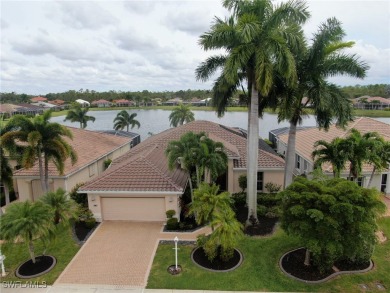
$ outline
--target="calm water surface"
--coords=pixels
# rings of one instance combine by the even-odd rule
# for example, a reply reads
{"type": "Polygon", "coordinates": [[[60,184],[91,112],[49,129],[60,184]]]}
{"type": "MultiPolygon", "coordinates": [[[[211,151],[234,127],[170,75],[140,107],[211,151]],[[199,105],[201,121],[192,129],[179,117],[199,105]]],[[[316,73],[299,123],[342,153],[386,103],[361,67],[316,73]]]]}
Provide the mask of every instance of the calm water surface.
{"type": "MultiPolygon", "coordinates": [[[[137,127],[129,131],[141,134],[141,140],[145,140],[151,133],[156,134],[169,128],[170,128],[169,117],[171,111],[158,109],[150,110],[141,109],[137,110],[130,110],[130,113],[137,113],[136,119],[140,122],[141,126],[138,130],[137,127]]],[[[198,120],[206,120],[233,127],[247,128],[247,112],[227,112],[223,117],[218,118],[214,111],[194,111],[195,119],[198,120]]],[[[113,129],[113,121],[117,114],[121,110],[114,110],[110,111],[91,111],[87,113],[96,118],[96,122],[88,122],[87,130],[109,130],[113,129]]],[[[260,136],[264,138],[268,138],[268,132],[273,129],[289,126],[289,122],[285,121],[278,123],[276,114],[265,113],[262,119],[259,119],[260,132],[260,136]]],[[[51,118],[51,122],[57,122],[68,126],[79,127],[79,123],[72,123],[68,121],[64,122],[65,115],[51,118]]],[[[303,120],[303,126],[315,126],[316,124],[314,116],[310,115],[303,120]]],[[[390,118],[374,118],[377,120],[390,124],[390,118]]]]}

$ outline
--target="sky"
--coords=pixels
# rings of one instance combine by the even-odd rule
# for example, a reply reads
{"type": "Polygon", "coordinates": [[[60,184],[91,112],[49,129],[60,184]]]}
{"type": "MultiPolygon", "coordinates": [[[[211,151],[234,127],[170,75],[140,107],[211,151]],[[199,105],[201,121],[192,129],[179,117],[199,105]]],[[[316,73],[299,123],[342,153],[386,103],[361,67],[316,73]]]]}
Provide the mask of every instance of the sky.
{"type": "MultiPolygon", "coordinates": [[[[205,52],[198,44],[199,36],[210,29],[214,16],[225,18],[230,13],[222,7],[221,1],[146,1],[20,1],[16,0],[8,1],[1,0],[0,92],[14,92],[35,95],[85,89],[99,91],[172,91],[192,89],[211,89],[213,78],[206,82],[196,81],[194,72],[197,66],[209,56],[219,52],[205,52]]],[[[355,46],[345,52],[359,55],[370,67],[364,80],[341,77],[335,77],[330,80],[341,86],[345,85],[390,83],[390,1],[311,0],[307,1],[311,17],[304,27],[308,41],[316,31],[320,23],[331,17],[336,17],[342,22],[346,35],[345,40],[355,41],[355,46]]]]}

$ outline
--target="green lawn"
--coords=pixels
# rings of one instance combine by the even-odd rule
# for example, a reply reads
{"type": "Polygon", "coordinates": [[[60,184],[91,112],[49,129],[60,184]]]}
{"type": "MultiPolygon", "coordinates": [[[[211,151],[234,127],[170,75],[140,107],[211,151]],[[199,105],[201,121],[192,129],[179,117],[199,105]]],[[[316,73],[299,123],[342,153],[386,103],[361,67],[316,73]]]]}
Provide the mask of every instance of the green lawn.
{"type": "MultiPolygon", "coordinates": [[[[360,292],[359,284],[367,284],[370,288],[370,292],[383,292],[376,289],[374,284],[379,281],[387,288],[390,288],[390,241],[377,245],[373,258],[375,267],[370,273],[350,275],[343,275],[319,285],[307,284],[294,280],[284,275],[278,267],[279,258],[290,249],[300,246],[298,241],[287,236],[282,230],[278,229],[272,237],[264,238],[254,238],[246,237],[240,244],[238,248],[242,251],[244,258],[242,265],[234,271],[226,273],[217,273],[206,271],[193,264],[190,257],[193,246],[180,246],[178,260],[184,271],[180,275],[172,276],[167,271],[168,266],[174,264],[174,257],[172,245],[160,245],[155,256],[148,282],[147,288],[178,289],[219,290],[261,291],[318,292],[360,292]]],[[[390,218],[384,218],[379,221],[381,228],[389,238],[390,235],[390,218]]]]}
{"type": "MultiPolygon", "coordinates": [[[[52,270],[46,274],[36,278],[26,279],[26,281],[33,282],[35,281],[40,283],[45,282],[49,285],[54,283],[55,281],[78,251],[80,247],[72,238],[70,228],[67,228],[60,232],[56,240],[51,245],[45,254],[54,256],[57,260],[57,263],[53,270],[52,270]]],[[[6,277],[2,278],[2,281],[22,281],[22,279],[17,278],[15,275],[15,269],[22,263],[30,258],[27,246],[25,243],[14,244],[8,243],[2,245],[1,251],[6,256],[5,263],[5,270],[10,273],[6,277]]],[[[42,242],[36,239],[35,244],[35,251],[36,255],[42,254],[43,250],[42,242]]]]}

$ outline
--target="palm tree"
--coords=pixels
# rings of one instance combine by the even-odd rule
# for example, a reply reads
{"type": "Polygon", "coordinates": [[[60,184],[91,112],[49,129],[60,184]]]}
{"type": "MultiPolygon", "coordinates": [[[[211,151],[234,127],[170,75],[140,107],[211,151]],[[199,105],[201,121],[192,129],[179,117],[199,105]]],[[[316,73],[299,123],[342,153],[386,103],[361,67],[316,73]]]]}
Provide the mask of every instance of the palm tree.
{"type": "Polygon", "coordinates": [[[200,183],[200,170],[199,164],[197,161],[197,153],[195,149],[199,144],[200,135],[203,136],[206,134],[202,133],[198,135],[192,132],[188,132],[182,136],[179,141],[170,141],[165,151],[165,155],[167,156],[169,169],[173,170],[176,164],[179,163],[182,169],[187,171],[189,178],[189,184],[191,192],[191,199],[193,199],[193,189],[191,177],[192,174],[191,169],[195,168],[197,181],[197,187],[200,183]]]}
{"type": "Polygon", "coordinates": [[[287,119],[290,123],[290,127],[286,155],[286,159],[285,178],[284,182],[285,188],[292,182],[295,163],[296,126],[302,122],[303,116],[307,115],[306,106],[311,105],[314,110],[314,115],[320,128],[328,129],[335,117],[339,126],[345,126],[348,122],[352,120],[352,112],[351,103],[347,95],[344,94],[340,88],[333,84],[326,81],[326,78],[337,75],[346,75],[358,78],[364,78],[368,66],[363,62],[359,61],[358,56],[341,53],[343,49],[352,47],[354,42],[343,42],[342,40],[345,35],[340,22],[334,18],[330,18],[320,26],[318,31],[314,36],[313,41],[311,46],[302,48],[295,52],[297,79],[297,83],[293,85],[289,85],[284,82],[279,90],[283,93],[279,108],[279,121],[287,119]],[[308,97],[304,100],[305,94],[308,97]]]}
{"type": "Polygon", "coordinates": [[[139,129],[140,125],[139,121],[138,121],[134,119],[137,115],[136,113],[129,115],[129,112],[125,110],[123,110],[118,113],[113,122],[114,122],[114,129],[117,130],[121,130],[125,128],[126,127],[128,133],[129,131],[129,126],[131,125],[132,130],[136,125],[139,129]]]}
{"type": "MultiPolygon", "coordinates": [[[[223,192],[218,194],[219,190],[218,186],[214,184],[210,185],[206,183],[201,183],[199,187],[194,191],[194,197],[193,201],[190,206],[189,215],[193,215],[196,216],[196,220],[199,225],[212,222],[216,213],[220,212],[223,210],[231,208],[232,200],[228,192],[223,192]]],[[[212,232],[215,226],[211,224],[212,232]]]]}
{"type": "Polygon", "coordinates": [[[69,223],[70,219],[75,217],[77,208],[75,202],[69,198],[65,191],[61,188],[59,188],[54,192],[49,192],[43,196],[40,200],[44,203],[51,207],[54,215],[53,220],[54,225],[58,225],[60,222],[65,224],[69,223]]]}
{"type": "Polygon", "coordinates": [[[374,154],[370,155],[369,161],[371,162],[373,166],[373,170],[370,177],[367,187],[368,188],[370,187],[375,173],[376,171],[380,171],[384,169],[389,167],[390,161],[390,142],[386,141],[385,142],[382,137],[380,138],[374,142],[373,153],[374,154]]]}
{"type": "Polygon", "coordinates": [[[347,153],[346,155],[347,150],[345,140],[341,138],[334,138],[330,143],[326,141],[322,140],[317,141],[314,145],[315,149],[312,153],[312,156],[314,160],[314,169],[320,168],[325,163],[330,163],[332,166],[334,178],[339,178],[340,174],[344,167],[347,161],[347,153]]]}
{"type": "Polygon", "coordinates": [[[72,138],[72,134],[68,128],[57,123],[52,123],[49,121],[51,117],[51,111],[46,111],[43,115],[37,116],[32,120],[23,115],[16,115],[11,118],[6,126],[7,132],[2,137],[1,145],[12,154],[22,154],[20,160],[23,167],[30,168],[38,161],[41,186],[44,193],[47,193],[49,186],[48,179],[49,161],[53,162],[60,174],[63,174],[65,161],[69,156],[73,165],[77,160],[77,155],[73,148],[69,143],[65,141],[64,137],[72,138]]]}
{"type": "MultiPolygon", "coordinates": [[[[13,184],[13,178],[12,180],[13,171],[11,166],[10,166],[8,158],[5,155],[5,151],[1,145],[0,146],[0,181],[4,189],[5,199],[5,203],[7,206],[10,202],[10,196],[9,191],[13,184]]],[[[0,128],[0,136],[4,134],[5,132],[6,131],[2,128],[0,128]]],[[[0,209],[0,216],[2,212],[1,206],[0,209]]]]}
{"type": "Polygon", "coordinates": [[[208,80],[218,69],[222,68],[222,74],[216,81],[214,85],[214,105],[218,110],[219,115],[224,113],[229,98],[241,84],[242,80],[247,79],[250,101],[248,119],[248,137],[247,170],[248,186],[247,191],[248,211],[248,221],[251,216],[257,219],[256,209],[257,203],[257,192],[258,146],[259,121],[258,116],[263,114],[265,106],[274,104],[270,97],[274,97],[275,76],[281,76],[289,83],[294,83],[296,78],[294,57],[290,50],[291,46],[300,47],[300,41],[302,37],[302,33],[298,25],[304,23],[309,15],[304,1],[291,1],[274,7],[271,0],[238,1],[232,0],[224,0],[224,6],[234,13],[226,21],[216,18],[211,30],[200,37],[200,43],[204,50],[223,49],[227,51],[227,56],[218,56],[208,59],[197,68],[196,73],[197,79],[208,80]]]}
{"type": "Polygon", "coordinates": [[[68,111],[64,121],[70,120],[72,122],[79,122],[80,124],[80,128],[83,129],[87,127],[87,122],[90,121],[95,122],[96,118],[92,116],[88,116],[87,113],[90,109],[87,107],[81,107],[81,105],[77,103],[74,103],[69,111],[68,109],[68,111]]]}
{"type": "Polygon", "coordinates": [[[346,137],[346,147],[348,150],[347,154],[347,158],[350,163],[349,177],[358,178],[362,171],[362,166],[364,162],[370,162],[370,159],[374,160],[372,155],[375,151],[376,143],[380,141],[380,137],[378,133],[374,132],[368,132],[362,135],[359,131],[353,128],[351,129],[348,137],[346,137]]]}
{"type": "Polygon", "coordinates": [[[52,224],[52,218],[53,216],[49,207],[41,202],[34,202],[26,201],[24,202],[19,202],[10,204],[5,214],[0,219],[3,239],[10,242],[17,240],[24,242],[28,247],[32,262],[35,263],[35,258],[34,239],[47,237],[53,227],[52,224]]]}
{"type": "Polygon", "coordinates": [[[224,150],[224,145],[220,142],[216,142],[205,136],[200,137],[200,144],[198,149],[199,151],[198,156],[198,160],[201,167],[201,171],[200,172],[204,174],[204,181],[210,179],[212,183],[219,175],[224,173],[226,170],[228,158],[224,150]]]}
{"type": "Polygon", "coordinates": [[[195,114],[191,111],[189,106],[186,106],[182,104],[178,105],[180,106],[175,107],[169,117],[170,123],[171,126],[176,127],[179,125],[184,125],[182,124],[187,123],[195,120],[194,115],[195,114]]]}

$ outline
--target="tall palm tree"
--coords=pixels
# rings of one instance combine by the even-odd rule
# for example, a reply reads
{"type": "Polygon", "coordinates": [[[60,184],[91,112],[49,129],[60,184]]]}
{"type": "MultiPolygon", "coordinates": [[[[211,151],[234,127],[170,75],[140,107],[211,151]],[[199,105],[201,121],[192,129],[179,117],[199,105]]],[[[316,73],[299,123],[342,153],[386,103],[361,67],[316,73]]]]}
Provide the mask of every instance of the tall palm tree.
{"type": "Polygon", "coordinates": [[[294,83],[296,79],[295,62],[290,47],[301,47],[302,32],[299,25],[305,22],[309,15],[304,1],[290,1],[274,7],[272,1],[268,0],[240,1],[232,0],[224,0],[224,6],[232,12],[232,16],[225,20],[217,18],[209,31],[201,36],[199,42],[204,50],[219,49],[225,49],[228,54],[208,59],[197,68],[196,73],[197,79],[208,80],[220,67],[223,71],[214,84],[214,104],[217,108],[220,115],[224,113],[229,98],[235,91],[242,81],[246,79],[250,96],[250,101],[248,113],[248,137],[247,170],[248,186],[247,191],[248,211],[248,220],[252,216],[256,219],[257,193],[258,143],[259,123],[258,116],[263,114],[265,106],[274,104],[270,97],[274,97],[275,76],[281,76],[290,83],[294,83]]]}
{"type": "Polygon", "coordinates": [[[140,123],[134,118],[138,115],[135,113],[129,115],[129,112],[125,110],[123,110],[118,113],[113,122],[114,122],[114,129],[117,130],[121,130],[125,128],[126,127],[128,133],[130,124],[132,129],[136,126],[139,128],[140,127],[140,123]]]}
{"type": "Polygon", "coordinates": [[[12,203],[7,209],[6,213],[0,218],[0,222],[2,231],[2,237],[7,241],[14,242],[12,241],[18,240],[23,241],[27,245],[32,262],[35,263],[35,256],[34,239],[47,237],[47,236],[53,228],[52,221],[52,214],[49,206],[40,202],[34,202],[27,201],[23,202],[12,203]]]}
{"type": "Polygon", "coordinates": [[[49,121],[51,117],[51,111],[46,111],[43,115],[37,116],[32,120],[23,115],[16,115],[11,118],[6,126],[7,132],[2,137],[1,145],[12,154],[22,154],[20,160],[23,167],[30,168],[38,161],[41,186],[44,193],[47,193],[49,186],[48,179],[49,161],[53,162],[60,174],[63,174],[64,168],[64,163],[67,158],[70,158],[73,165],[77,160],[77,154],[71,145],[65,141],[64,137],[72,138],[72,134],[68,128],[57,123],[52,123],[49,121]]]}
{"type": "Polygon", "coordinates": [[[290,123],[290,127],[286,155],[286,159],[285,178],[284,182],[285,188],[292,182],[295,165],[296,128],[298,124],[302,123],[302,118],[307,115],[306,106],[311,105],[314,110],[314,115],[320,128],[328,129],[332,121],[336,118],[336,123],[340,126],[345,126],[348,122],[352,120],[352,110],[351,103],[347,95],[344,94],[340,88],[333,84],[326,81],[326,78],[337,75],[347,75],[352,77],[361,78],[365,76],[368,66],[357,57],[353,55],[342,53],[343,49],[352,47],[354,42],[343,42],[344,32],[339,21],[334,18],[330,18],[319,27],[318,31],[314,36],[311,47],[306,46],[295,52],[297,79],[297,83],[292,85],[285,83],[279,89],[282,93],[280,101],[279,112],[279,121],[287,119],[290,123]],[[304,100],[305,94],[308,97],[304,100]]]}
{"type": "Polygon", "coordinates": [[[194,115],[195,114],[191,111],[189,106],[186,106],[182,104],[178,105],[180,106],[175,107],[169,117],[170,123],[171,126],[176,127],[179,125],[184,125],[182,124],[187,123],[195,120],[194,115]]]}
{"type": "Polygon", "coordinates": [[[90,121],[94,122],[96,119],[95,117],[87,115],[88,110],[90,109],[87,107],[81,107],[81,105],[77,103],[75,103],[70,110],[68,110],[67,114],[64,120],[65,121],[69,120],[72,122],[79,122],[80,124],[80,128],[83,129],[87,127],[87,122],[90,121]]]}
{"type": "Polygon", "coordinates": [[[320,168],[324,163],[330,163],[332,166],[334,178],[339,178],[341,172],[344,168],[347,161],[347,146],[345,140],[341,138],[334,138],[330,143],[326,141],[322,140],[317,141],[314,145],[315,149],[312,153],[312,156],[314,160],[314,169],[320,168]]]}
{"type": "Polygon", "coordinates": [[[77,208],[75,202],[71,199],[70,199],[66,193],[62,188],[58,188],[55,192],[49,192],[44,195],[40,200],[51,208],[54,216],[52,220],[55,225],[58,225],[60,222],[65,224],[69,223],[70,219],[75,217],[77,208]]]}

